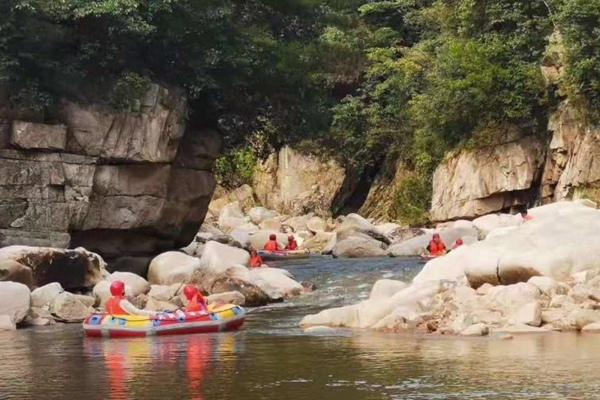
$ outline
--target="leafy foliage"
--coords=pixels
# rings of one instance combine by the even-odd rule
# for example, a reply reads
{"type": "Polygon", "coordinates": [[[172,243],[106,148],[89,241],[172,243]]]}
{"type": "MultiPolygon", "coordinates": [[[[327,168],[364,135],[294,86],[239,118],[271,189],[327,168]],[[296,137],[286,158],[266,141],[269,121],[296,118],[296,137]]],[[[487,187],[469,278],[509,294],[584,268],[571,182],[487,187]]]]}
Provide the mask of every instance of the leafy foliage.
{"type": "Polygon", "coordinates": [[[600,118],[600,4],[594,0],[252,0],[7,0],[0,2],[0,87],[6,88],[17,108],[45,111],[45,118],[51,118],[59,97],[70,97],[80,101],[105,101],[123,109],[136,110],[135,100],[150,81],[184,88],[191,107],[190,125],[215,126],[226,136],[226,154],[219,164],[219,175],[232,183],[248,181],[248,166],[269,149],[290,143],[314,143],[308,147],[332,154],[357,173],[376,170],[384,159],[396,158],[415,173],[397,196],[411,206],[399,213],[414,221],[418,211],[429,208],[422,200],[432,173],[448,149],[492,142],[489,132],[503,132],[508,125],[523,135],[544,133],[548,113],[554,103],[543,82],[539,66],[551,31],[561,31],[567,50],[566,78],[571,95],[584,100],[592,114],[600,118]],[[409,198],[408,189],[416,191],[418,199],[409,198]]]}

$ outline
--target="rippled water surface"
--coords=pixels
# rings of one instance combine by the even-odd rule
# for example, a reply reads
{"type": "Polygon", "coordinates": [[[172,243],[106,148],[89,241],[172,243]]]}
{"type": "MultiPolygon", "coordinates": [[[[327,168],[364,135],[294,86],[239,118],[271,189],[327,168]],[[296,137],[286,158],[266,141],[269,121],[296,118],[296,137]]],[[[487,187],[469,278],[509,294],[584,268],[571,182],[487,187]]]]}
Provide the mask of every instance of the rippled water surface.
{"type": "Polygon", "coordinates": [[[373,282],[383,277],[409,280],[421,266],[413,260],[384,259],[370,260],[335,260],[323,258],[286,266],[300,280],[310,279],[319,286],[317,291],[288,303],[252,310],[244,330],[233,334],[197,335],[120,340],[85,339],[79,325],[60,325],[0,334],[0,399],[275,399],[279,400],[318,399],[344,400],[361,399],[600,399],[600,335],[553,334],[518,336],[511,340],[484,338],[469,339],[418,337],[350,331],[341,331],[326,335],[306,335],[296,326],[302,316],[320,309],[354,302],[367,296],[373,282]]]}

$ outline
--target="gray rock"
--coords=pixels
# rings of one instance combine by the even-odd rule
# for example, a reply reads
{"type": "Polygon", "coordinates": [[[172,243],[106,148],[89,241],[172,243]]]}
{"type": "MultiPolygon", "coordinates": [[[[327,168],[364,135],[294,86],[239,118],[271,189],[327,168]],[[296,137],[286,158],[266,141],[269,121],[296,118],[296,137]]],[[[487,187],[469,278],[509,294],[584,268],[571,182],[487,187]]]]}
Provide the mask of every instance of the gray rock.
{"type": "Polygon", "coordinates": [[[67,132],[67,127],[64,125],[53,125],[43,124],[21,121],[13,121],[12,134],[9,142],[14,146],[24,149],[64,150],[66,146],[67,132]]]}

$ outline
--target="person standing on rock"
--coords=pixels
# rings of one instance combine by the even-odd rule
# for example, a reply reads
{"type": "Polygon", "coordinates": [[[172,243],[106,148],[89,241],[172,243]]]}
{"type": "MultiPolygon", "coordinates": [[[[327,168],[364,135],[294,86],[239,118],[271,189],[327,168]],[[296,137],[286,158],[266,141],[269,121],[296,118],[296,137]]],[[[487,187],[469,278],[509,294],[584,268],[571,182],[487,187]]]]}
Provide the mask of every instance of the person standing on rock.
{"type": "Polygon", "coordinates": [[[426,248],[431,256],[438,257],[446,254],[447,250],[445,243],[442,240],[439,234],[438,233],[434,233],[432,239],[426,248]]]}
{"type": "Polygon", "coordinates": [[[269,240],[266,244],[265,243],[264,250],[271,251],[279,251],[281,250],[277,241],[277,237],[274,233],[269,236],[269,240]]]}
{"type": "Polygon", "coordinates": [[[288,238],[288,244],[285,248],[285,250],[292,251],[294,251],[298,249],[298,245],[293,235],[290,235],[288,238]]]}
{"type": "Polygon", "coordinates": [[[142,310],[133,305],[130,301],[125,298],[125,283],[117,280],[112,282],[110,286],[110,291],[112,296],[107,302],[105,306],[105,310],[108,314],[115,315],[131,315],[154,316],[158,315],[158,313],[153,311],[142,310]]]}

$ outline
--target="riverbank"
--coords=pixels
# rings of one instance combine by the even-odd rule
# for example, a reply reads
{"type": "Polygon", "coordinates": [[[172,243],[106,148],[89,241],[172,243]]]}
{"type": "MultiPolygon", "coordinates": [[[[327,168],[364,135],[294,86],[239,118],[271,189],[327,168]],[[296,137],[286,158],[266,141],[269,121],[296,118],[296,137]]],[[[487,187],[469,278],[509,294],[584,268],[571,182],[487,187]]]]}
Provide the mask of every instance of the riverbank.
{"type": "Polygon", "coordinates": [[[306,260],[286,266],[298,279],[314,281],[319,287],[313,294],[300,296],[288,302],[262,307],[249,313],[246,329],[236,334],[200,335],[150,338],[118,341],[84,339],[78,325],[66,325],[0,333],[0,350],[5,360],[0,366],[0,392],[11,398],[134,398],[159,399],[171,396],[175,391],[180,397],[202,399],[278,399],[303,400],[325,398],[334,400],[427,399],[507,399],[593,398],[597,391],[595,383],[600,376],[596,369],[589,367],[600,361],[600,345],[595,335],[577,334],[514,335],[512,340],[389,334],[359,330],[342,330],[329,335],[304,333],[297,325],[307,310],[315,313],[325,307],[355,303],[368,294],[373,283],[382,278],[410,281],[422,267],[413,259],[328,259],[306,260]]]}

